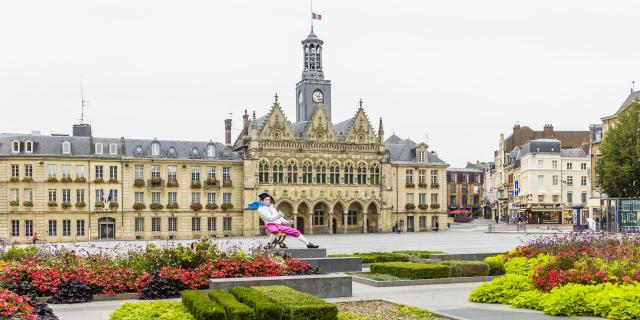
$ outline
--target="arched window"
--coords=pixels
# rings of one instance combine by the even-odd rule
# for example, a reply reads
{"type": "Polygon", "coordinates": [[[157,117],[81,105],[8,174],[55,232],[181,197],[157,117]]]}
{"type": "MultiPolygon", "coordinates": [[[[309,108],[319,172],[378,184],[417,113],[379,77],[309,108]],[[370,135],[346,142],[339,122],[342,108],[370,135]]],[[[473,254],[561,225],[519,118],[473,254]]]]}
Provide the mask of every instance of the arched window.
{"type": "Polygon", "coordinates": [[[335,162],[330,165],[330,184],[339,184],[339,177],[340,173],[339,164],[336,162],[335,162]]]}
{"type": "Polygon", "coordinates": [[[322,184],[326,184],[326,165],[323,163],[319,163],[316,167],[316,183],[322,184]]]}
{"type": "Polygon", "coordinates": [[[151,155],[154,156],[159,156],[160,154],[160,144],[156,142],[151,145],[151,155]]]}
{"type": "Polygon", "coordinates": [[[275,161],[273,165],[273,182],[276,183],[282,183],[283,181],[283,166],[281,161],[275,161]]]}
{"type": "Polygon", "coordinates": [[[268,183],[268,174],[269,176],[268,168],[268,164],[266,160],[261,160],[259,164],[258,172],[259,178],[259,183],[268,183]]]}
{"type": "Polygon", "coordinates": [[[70,154],[71,152],[71,143],[68,141],[64,141],[62,144],[62,153],[65,154],[70,154]]]}
{"type": "Polygon", "coordinates": [[[360,163],[357,170],[357,184],[363,185],[367,183],[367,169],[365,164],[364,163],[360,163]]]}
{"type": "Polygon", "coordinates": [[[292,161],[289,162],[288,167],[288,173],[287,171],[288,177],[287,182],[290,183],[297,183],[298,181],[298,167],[296,162],[292,160],[292,161]]]}
{"type": "Polygon", "coordinates": [[[311,163],[307,161],[303,165],[303,174],[302,178],[303,180],[302,182],[306,184],[308,184],[312,183],[312,167],[311,163]]]}
{"type": "Polygon", "coordinates": [[[379,185],[380,183],[380,169],[377,163],[375,164],[373,164],[370,169],[370,183],[375,185],[379,185]]]}
{"type": "Polygon", "coordinates": [[[25,153],[33,153],[33,141],[29,140],[25,142],[25,153]]]}
{"type": "Polygon", "coordinates": [[[324,225],[324,208],[322,204],[319,203],[314,206],[312,219],[313,221],[313,225],[324,225]]]}
{"type": "Polygon", "coordinates": [[[351,163],[350,163],[346,165],[345,164],[344,175],[344,183],[347,184],[353,184],[354,181],[353,177],[354,179],[353,167],[351,163]]]}
{"type": "Polygon", "coordinates": [[[357,211],[353,210],[348,210],[347,217],[347,225],[356,225],[357,223],[357,211]]]}
{"type": "Polygon", "coordinates": [[[20,142],[18,141],[12,141],[12,150],[11,148],[12,153],[19,153],[20,151],[20,142]]]}

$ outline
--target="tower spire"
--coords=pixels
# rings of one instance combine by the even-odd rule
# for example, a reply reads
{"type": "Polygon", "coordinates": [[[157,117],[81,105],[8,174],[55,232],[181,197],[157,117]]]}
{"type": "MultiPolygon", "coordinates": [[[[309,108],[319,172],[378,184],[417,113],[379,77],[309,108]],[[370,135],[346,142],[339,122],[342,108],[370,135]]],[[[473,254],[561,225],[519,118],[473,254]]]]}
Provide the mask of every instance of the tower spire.
{"type": "Polygon", "coordinates": [[[81,94],[81,113],[80,124],[84,124],[84,111],[85,107],[87,107],[89,101],[84,99],[83,82],[83,75],[81,74],[80,84],[81,94]]]}

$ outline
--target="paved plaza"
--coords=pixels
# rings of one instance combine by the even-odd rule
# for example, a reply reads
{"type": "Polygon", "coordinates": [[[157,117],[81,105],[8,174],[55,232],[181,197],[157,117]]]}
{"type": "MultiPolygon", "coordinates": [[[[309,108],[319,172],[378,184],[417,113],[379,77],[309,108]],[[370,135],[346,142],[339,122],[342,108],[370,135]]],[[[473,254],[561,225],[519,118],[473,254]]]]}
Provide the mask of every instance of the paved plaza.
{"type": "MultiPolygon", "coordinates": [[[[557,233],[557,230],[566,231],[568,227],[529,226],[526,233],[517,232],[514,226],[502,225],[496,229],[496,233],[487,233],[487,227],[482,225],[456,225],[452,226],[451,230],[436,232],[405,232],[398,234],[393,233],[314,235],[305,235],[307,239],[327,249],[327,254],[380,251],[409,250],[437,250],[449,253],[483,253],[504,252],[524,243],[529,239],[547,234],[557,233]]],[[[105,249],[107,251],[123,251],[133,247],[143,247],[150,243],[158,245],[187,245],[195,240],[170,240],[144,241],[97,241],[59,244],[69,248],[79,248],[91,250],[105,249]]],[[[263,237],[238,237],[218,238],[213,241],[224,248],[241,248],[245,250],[264,244],[267,238],[263,237]]],[[[285,242],[290,248],[303,248],[303,244],[290,236],[285,242]]]]}

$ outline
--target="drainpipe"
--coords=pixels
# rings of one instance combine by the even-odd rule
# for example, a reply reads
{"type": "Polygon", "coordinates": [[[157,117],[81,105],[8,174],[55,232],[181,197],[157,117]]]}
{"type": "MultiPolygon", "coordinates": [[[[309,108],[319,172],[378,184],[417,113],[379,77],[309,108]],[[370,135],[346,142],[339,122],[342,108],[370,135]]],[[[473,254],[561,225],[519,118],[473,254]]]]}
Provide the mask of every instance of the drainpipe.
{"type": "Polygon", "coordinates": [[[399,180],[398,173],[399,168],[397,165],[396,170],[396,213],[396,233],[399,227],[399,184],[399,180]]]}
{"type": "Polygon", "coordinates": [[[91,182],[90,178],[91,166],[91,160],[88,160],[87,171],[85,172],[85,176],[87,180],[87,194],[85,195],[86,199],[87,207],[89,218],[89,223],[88,227],[89,233],[89,242],[91,242],[92,231],[91,224],[91,182]]]}
{"type": "MultiPolygon", "coordinates": [[[[123,191],[124,193],[124,167],[123,162],[121,157],[120,162],[120,167],[121,171],[120,178],[120,188],[121,186],[120,193],[120,197],[123,201],[124,196],[123,191]]],[[[119,203],[121,211],[121,240],[124,240],[124,204],[122,200],[121,202],[123,203],[119,203]]],[[[121,152],[124,152],[123,148],[121,148],[121,152]]]]}

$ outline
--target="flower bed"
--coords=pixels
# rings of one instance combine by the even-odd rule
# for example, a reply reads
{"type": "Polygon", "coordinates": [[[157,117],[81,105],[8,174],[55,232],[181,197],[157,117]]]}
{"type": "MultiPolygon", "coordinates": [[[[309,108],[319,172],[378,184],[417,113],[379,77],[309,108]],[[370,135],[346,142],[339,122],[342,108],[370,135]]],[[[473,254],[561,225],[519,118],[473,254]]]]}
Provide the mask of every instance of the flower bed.
{"type": "Polygon", "coordinates": [[[485,262],[490,265],[491,274],[505,273],[506,275],[481,286],[471,293],[470,300],[476,302],[510,304],[515,307],[535,309],[554,315],[581,316],[598,316],[614,319],[634,319],[640,317],[640,236],[636,235],[596,234],[581,234],[557,235],[550,237],[540,237],[529,242],[526,246],[518,247],[506,254],[486,258],[485,262]]]}
{"type": "MultiPolygon", "coordinates": [[[[108,255],[104,253],[82,253],[56,248],[51,251],[31,246],[23,248],[13,247],[0,255],[0,288],[11,288],[16,286],[41,296],[55,296],[61,286],[69,287],[69,283],[77,280],[90,288],[91,294],[141,293],[141,299],[149,299],[177,297],[182,289],[207,289],[209,278],[263,277],[308,274],[311,270],[309,264],[290,257],[270,256],[260,252],[249,255],[239,251],[227,253],[208,240],[201,240],[193,249],[181,247],[158,248],[151,244],[144,250],[132,250],[126,253],[117,255],[108,255]]],[[[77,282],[68,291],[75,295],[80,288],[77,282]]]]}

